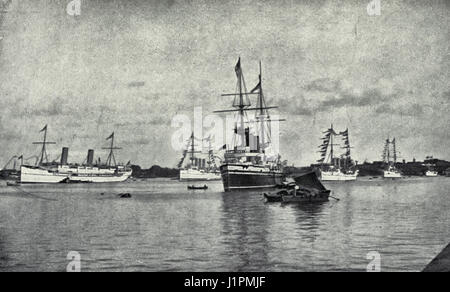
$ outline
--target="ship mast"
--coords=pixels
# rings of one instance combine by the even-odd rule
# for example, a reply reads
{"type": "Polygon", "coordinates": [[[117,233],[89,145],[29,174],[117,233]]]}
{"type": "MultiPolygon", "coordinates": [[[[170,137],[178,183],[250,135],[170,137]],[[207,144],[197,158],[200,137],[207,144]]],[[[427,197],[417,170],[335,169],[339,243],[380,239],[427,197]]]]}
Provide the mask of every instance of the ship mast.
{"type": "MultiPolygon", "coordinates": [[[[202,153],[199,151],[195,151],[195,144],[194,146],[195,140],[195,135],[193,131],[189,140],[190,140],[191,145],[191,151],[189,152],[187,152],[191,154],[190,160],[191,162],[191,167],[194,166],[195,157],[195,153],[202,153]]],[[[196,166],[200,168],[198,165],[196,166]]]]}
{"type": "Polygon", "coordinates": [[[277,107],[267,107],[266,104],[263,92],[262,79],[262,66],[260,60],[259,65],[260,70],[259,77],[259,82],[254,89],[250,92],[252,93],[258,90],[258,104],[257,108],[259,111],[259,118],[257,112],[256,116],[256,120],[259,121],[260,126],[260,130],[261,140],[257,142],[259,143],[256,148],[260,148],[260,145],[262,145],[261,149],[261,153],[265,153],[265,148],[266,142],[265,140],[266,136],[265,127],[267,123],[267,133],[268,143],[272,142],[271,141],[271,133],[269,125],[272,121],[287,121],[284,119],[279,119],[275,120],[270,118],[268,109],[277,107]]]}
{"type": "Polygon", "coordinates": [[[242,71],[240,65],[240,59],[239,57],[238,65],[239,67],[237,71],[236,69],[236,72],[238,76],[239,96],[239,105],[238,105],[240,112],[239,110],[240,125],[241,145],[242,148],[245,148],[246,144],[246,137],[244,121],[244,108],[245,108],[243,95],[242,90],[242,84],[243,80],[242,71]]]}
{"type": "Polygon", "coordinates": [[[384,150],[383,153],[383,161],[387,163],[389,166],[390,164],[390,145],[391,143],[389,139],[390,138],[386,139],[385,144],[384,150]]]}
{"type": "MultiPolygon", "coordinates": [[[[334,144],[334,135],[336,135],[338,134],[334,131],[333,124],[331,124],[331,128],[329,129],[330,141],[329,139],[330,153],[330,164],[333,164],[331,165],[336,166],[335,164],[334,157],[334,146],[340,144],[334,144]]],[[[340,159],[338,163],[340,164],[340,159]]],[[[340,165],[339,166],[340,168],[340,165]]]]}
{"type": "MultiPolygon", "coordinates": [[[[241,146],[244,150],[246,146],[246,132],[245,125],[246,111],[255,110],[264,115],[266,109],[278,108],[275,106],[269,107],[265,106],[260,84],[250,92],[246,92],[246,87],[245,80],[243,76],[241,65],[240,58],[239,58],[235,68],[236,75],[238,80],[237,83],[237,93],[233,94],[223,94],[220,96],[236,96],[240,98],[238,100],[234,99],[233,106],[235,109],[214,111],[214,113],[234,112],[238,112],[238,120],[240,124],[240,129],[237,124],[234,130],[241,138],[241,146]],[[251,104],[249,98],[247,97],[252,94],[258,94],[260,103],[259,107],[250,108],[251,104]],[[255,92],[258,88],[259,90],[257,93],[255,92]]],[[[261,75],[260,78],[261,81],[261,75]]]]}
{"type": "Polygon", "coordinates": [[[330,133],[330,161],[334,166],[334,159],[333,161],[334,156],[333,153],[334,155],[334,150],[333,145],[334,147],[333,140],[333,124],[331,124],[330,133]]]}
{"type": "Polygon", "coordinates": [[[345,154],[343,155],[345,159],[344,162],[344,169],[348,169],[346,168],[352,165],[351,154],[351,148],[349,140],[349,132],[348,128],[344,131],[339,133],[342,135],[344,139],[344,147],[341,148],[345,149],[345,154]]]}
{"type": "MultiPolygon", "coordinates": [[[[321,139],[324,140],[322,144],[318,147],[321,149],[317,152],[321,153],[321,159],[317,161],[320,162],[322,166],[323,164],[328,162],[328,157],[329,159],[329,164],[336,166],[335,164],[334,157],[334,146],[340,144],[334,144],[334,135],[339,135],[334,131],[332,123],[331,127],[325,131],[325,137],[321,139]],[[329,154],[327,157],[328,150],[329,148],[329,154]]],[[[339,163],[340,165],[340,160],[339,163]]]]}
{"type": "Polygon", "coordinates": [[[208,142],[208,170],[214,169],[214,171],[217,167],[214,159],[214,155],[211,143],[211,137],[209,137],[207,138],[208,142]]]}
{"type": "Polygon", "coordinates": [[[397,161],[396,145],[396,141],[395,136],[392,141],[393,149],[393,153],[394,165],[394,167],[397,161]]]}
{"type": "Polygon", "coordinates": [[[390,143],[391,143],[389,139],[389,137],[386,142],[387,148],[387,162],[389,166],[390,163],[390,143]]]}
{"type": "Polygon", "coordinates": [[[200,153],[199,151],[195,151],[195,146],[194,144],[195,140],[195,136],[193,131],[191,134],[191,135],[187,141],[186,147],[184,151],[183,149],[183,154],[181,159],[178,164],[178,168],[181,168],[183,165],[183,163],[187,155],[187,154],[191,154],[189,159],[192,167],[194,164],[195,158],[194,153],[200,153]],[[189,148],[191,148],[190,152],[189,149],[189,148]]]}
{"type": "Polygon", "coordinates": [[[192,132],[191,137],[191,156],[190,161],[191,159],[191,165],[194,165],[195,156],[194,155],[195,151],[194,140],[194,132],[192,132]]]}
{"type": "Polygon", "coordinates": [[[37,144],[42,145],[42,148],[38,165],[43,165],[45,158],[45,162],[48,163],[48,156],[46,150],[46,145],[55,144],[57,143],[53,142],[48,142],[47,139],[47,126],[49,125],[45,125],[45,127],[39,132],[44,132],[44,137],[42,142],[33,142],[33,144],[37,144]]]}
{"type": "Polygon", "coordinates": [[[114,132],[105,140],[111,140],[111,142],[110,147],[104,147],[101,149],[106,149],[110,150],[109,154],[106,161],[106,164],[109,168],[112,164],[112,161],[114,164],[112,165],[116,166],[117,165],[116,162],[113,150],[118,150],[123,148],[118,147],[114,147],[114,132]]]}
{"type": "Polygon", "coordinates": [[[257,141],[261,145],[257,145],[257,149],[261,149],[261,153],[265,153],[265,142],[264,123],[264,105],[265,107],[264,101],[262,85],[262,71],[261,60],[259,64],[260,69],[259,80],[259,114],[260,114],[259,118],[261,130],[261,142],[257,141]],[[262,145],[262,147],[259,146],[262,145]]]}

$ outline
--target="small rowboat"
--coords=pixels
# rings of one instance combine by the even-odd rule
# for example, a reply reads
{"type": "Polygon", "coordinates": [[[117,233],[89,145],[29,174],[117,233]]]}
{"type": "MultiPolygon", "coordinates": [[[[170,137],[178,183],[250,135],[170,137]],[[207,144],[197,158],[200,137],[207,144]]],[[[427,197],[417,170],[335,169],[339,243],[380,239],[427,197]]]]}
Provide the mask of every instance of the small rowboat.
{"type": "Polygon", "coordinates": [[[132,197],[130,193],[121,193],[117,195],[121,198],[131,198],[132,197]]]}
{"type": "Polygon", "coordinates": [[[208,188],[208,186],[207,185],[199,186],[190,185],[186,187],[188,188],[186,189],[191,190],[207,190],[208,188]]]}

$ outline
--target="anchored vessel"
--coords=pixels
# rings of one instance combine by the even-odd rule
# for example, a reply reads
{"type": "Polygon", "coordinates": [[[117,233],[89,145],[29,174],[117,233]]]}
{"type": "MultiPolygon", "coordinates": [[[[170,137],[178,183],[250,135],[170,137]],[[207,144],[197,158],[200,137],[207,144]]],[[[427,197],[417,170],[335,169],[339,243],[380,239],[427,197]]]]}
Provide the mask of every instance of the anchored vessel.
{"type": "Polygon", "coordinates": [[[111,146],[103,149],[110,149],[106,164],[93,163],[94,154],[94,150],[89,150],[87,155],[86,164],[80,165],[72,164],[68,164],[68,148],[64,147],[62,151],[60,163],[48,162],[48,158],[46,150],[46,145],[56,143],[47,141],[47,125],[39,132],[44,132],[44,137],[43,142],[35,142],[32,144],[41,144],[42,148],[39,162],[35,165],[21,165],[20,183],[59,183],[63,182],[84,183],[123,182],[131,176],[131,170],[128,166],[118,165],[116,163],[113,150],[122,149],[114,146],[114,132],[106,139],[111,141],[111,146]]]}
{"type": "Polygon", "coordinates": [[[430,170],[426,171],[425,175],[428,177],[434,177],[438,176],[438,172],[433,170],[430,170]]]}
{"type": "Polygon", "coordinates": [[[220,173],[216,165],[213,151],[211,147],[210,139],[207,139],[209,143],[208,156],[208,160],[196,157],[194,153],[200,153],[200,151],[195,151],[195,136],[193,131],[189,140],[188,144],[186,148],[183,152],[183,156],[178,165],[180,169],[179,177],[180,181],[211,180],[220,180],[221,178],[220,173]],[[186,157],[189,154],[191,154],[189,163],[184,168],[182,167],[186,157]]]}
{"type": "Polygon", "coordinates": [[[281,185],[277,187],[282,189],[274,193],[263,193],[266,202],[274,202],[297,203],[302,203],[323,202],[328,201],[331,191],[326,189],[317,176],[315,172],[310,172],[294,178],[291,182],[286,181],[281,185]]]}
{"type": "Polygon", "coordinates": [[[247,91],[239,57],[239,59],[235,67],[237,79],[237,93],[225,94],[221,96],[234,96],[233,107],[234,109],[215,111],[216,113],[235,112],[235,125],[231,145],[224,145],[226,150],[220,169],[225,192],[236,190],[274,187],[282,182],[283,176],[279,153],[274,153],[271,132],[271,122],[280,120],[271,119],[268,110],[276,107],[267,107],[263,93],[262,85],[261,64],[260,65],[259,83],[249,92],[247,91]],[[253,109],[250,102],[249,95],[257,95],[257,104],[253,109]],[[254,111],[255,115],[254,120],[249,120],[247,112],[254,111]]]}
{"type": "Polygon", "coordinates": [[[384,178],[401,178],[402,176],[400,172],[396,167],[395,165],[397,161],[396,139],[395,138],[391,141],[390,142],[389,137],[386,141],[383,153],[383,161],[387,164],[387,168],[384,172],[383,174],[384,178]],[[391,144],[392,146],[392,154],[391,151],[391,144]]]}
{"type": "Polygon", "coordinates": [[[436,164],[432,162],[433,158],[433,156],[427,156],[424,164],[422,165],[425,166],[428,168],[426,172],[425,171],[425,176],[430,177],[434,177],[438,176],[438,173],[435,168],[436,166],[436,164]]]}
{"type": "Polygon", "coordinates": [[[324,132],[325,136],[322,138],[323,142],[319,147],[320,148],[321,158],[318,162],[322,165],[320,167],[321,181],[353,181],[357,178],[359,171],[355,169],[355,163],[351,158],[349,136],[348,129],[340,133],[336,133],[332,125],[328,130],[324,132]],[[344,144],[343,148],[345,152],[338,157],[335,157],[335,151],[334,146],[339,145],[334,143],[337,136],[341,136],[343,140],[344,144]]]}

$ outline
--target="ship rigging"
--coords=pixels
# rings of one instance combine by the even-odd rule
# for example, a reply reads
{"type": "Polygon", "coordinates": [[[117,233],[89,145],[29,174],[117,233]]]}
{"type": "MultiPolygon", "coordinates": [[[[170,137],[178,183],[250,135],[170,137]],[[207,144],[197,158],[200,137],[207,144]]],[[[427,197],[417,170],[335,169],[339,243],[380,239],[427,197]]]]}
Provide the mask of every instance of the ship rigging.
{"type": "Polygon", "coordinates": [[[261,61],[259,66],[260,71],[258,84],[249,92],[247,89],[241,64],[240,57],[235,67],[236,78],[237,77],[236,93],[222,94],[222,96],[233,96],[234,98],[232,105],[233,109],[213,111],[217,113],[235,112],[235,122],[231,148],[226,145],[227,149],[224,159],[220,167],[222,179],[225,191],[229,191],[239,189],[247,189],[273,187],[278,184],[283,180],[283,174],[279,154],[274,152],[272,148],[272,135],[270,123],[274,121],[284,121],[271,119],[269,113],[269,109],[274,109],[278,106],[267,106],[264,97],[262,85],[262,72],[261,61]],[[256,107],[251,108],[250,95],[257,95],[257,102],[256,107]],[[246,112],[255,111],[255,120],[249,120],[246,112]]]}

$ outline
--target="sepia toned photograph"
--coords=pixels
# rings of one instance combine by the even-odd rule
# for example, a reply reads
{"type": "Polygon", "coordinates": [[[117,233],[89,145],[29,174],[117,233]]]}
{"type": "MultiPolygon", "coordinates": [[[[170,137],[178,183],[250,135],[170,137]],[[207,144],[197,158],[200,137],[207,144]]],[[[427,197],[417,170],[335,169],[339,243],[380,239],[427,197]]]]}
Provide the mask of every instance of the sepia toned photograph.
{"type": "Polygon", "coordinates": [[[180,272],[177,288],[262,288],[275,284],[270,272],[450,272],[450,2],[446,0],[263,0],[0,0],[0,272],[180,272]],[[215,277],[202,273],[219,272],[215,277]]]}

